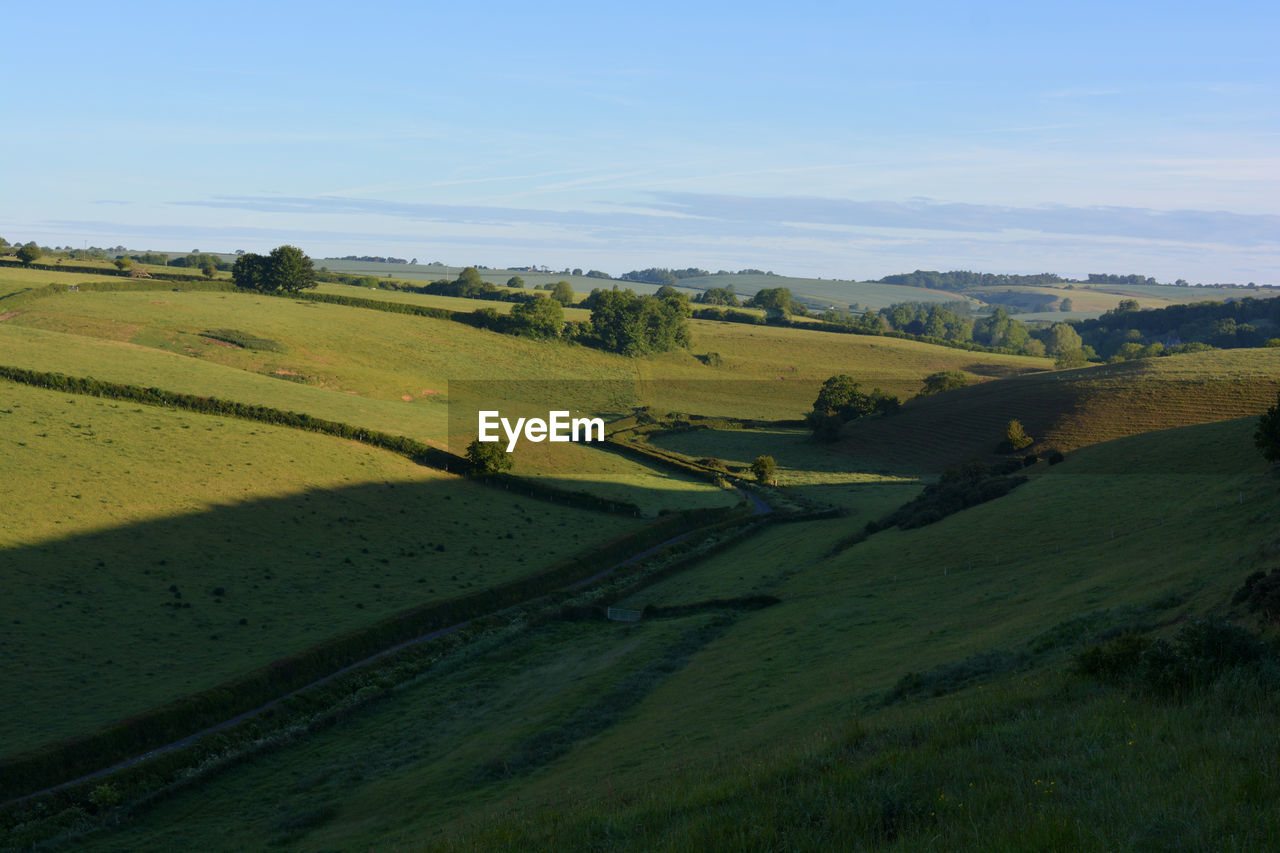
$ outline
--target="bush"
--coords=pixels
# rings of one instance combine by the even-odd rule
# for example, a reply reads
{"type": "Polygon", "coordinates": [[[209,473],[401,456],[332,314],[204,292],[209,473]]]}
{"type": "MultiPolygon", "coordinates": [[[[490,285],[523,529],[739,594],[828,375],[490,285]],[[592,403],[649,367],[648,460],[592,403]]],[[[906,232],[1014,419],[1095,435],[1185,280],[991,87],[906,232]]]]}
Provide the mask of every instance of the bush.
{"type": "Polygon", "coordinates": [[[1048,455],[1047,460],[1049,465],[1056,465],[1064,461],[1065,457],[1061,451],[1057,450],[1053,450],[1048,455]]]}
{"type": "Polygon", "coordinates": [[[1264,657],[1266,646],[1253,634],[1222,619],[1213,617],[1187,622],[1171,640],[1161,639],[1149,640],[1137,634],[1129,633],[1084,651],[1077,657],[1077,671],[1116,685],[1130,684],[1153,694],[1170,698],[1182,698],[1217,681],[1224,673],[1254,664],[1264,657]]]}
{"type": "Polygon", "coordinates": [[[1033,440],[1026,432],[1020,421],[1012,418],[1007,424],[1004,443],[1001,448],[1006,452],[1015,452],[1024,449],[1032,444],[1033,440]]]}
{"type": "Polygon", "coordinates": [[[756,480],[761,484],[768,484],[776,476],[776,465],[775,461],[771,456],[761,455],[756,458],[752,463],[751,470],[756,480]]]}
{"type": "Polygon", "coordinates": [[[481,475],[495,474],[510,469],[513,465],[511,458],[502,448],[500,442],[482,442],[477,438],[468,445],[466,455],[471,473],[481,475]]]}
{"type": "Polygon", "coordinates": [[[968,386],[971,382],[962,371],[939,371],[925,377],[920,395],[923,396],[968,386]]]}
{"type": "Polygon", "coordinates": [[[1128,680],[1139,665],[1143,654],[1151,644],[1149,639],[1135,632],[1126,632],[1111,641],[1090,647],[1078,655],[1076,662],[1077,671],[1081,673],[1111,684],[1121,684],[1128,680]]]}
{"type": "Polygon", "coordinates": [[[1280,569],[1273,569],[1269,574],[1259,571],[1250,575],[1232,599],[1234,604],[1245,603],[1250,612],[1260,612],[1264,622],[1271,623],[1280,622],[1280,569]]]}

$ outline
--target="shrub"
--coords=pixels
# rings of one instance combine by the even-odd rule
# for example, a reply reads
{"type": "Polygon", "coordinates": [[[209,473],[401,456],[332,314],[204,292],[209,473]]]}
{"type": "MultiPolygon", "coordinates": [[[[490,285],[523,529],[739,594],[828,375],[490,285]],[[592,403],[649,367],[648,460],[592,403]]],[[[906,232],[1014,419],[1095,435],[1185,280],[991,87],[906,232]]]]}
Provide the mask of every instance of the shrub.
{"type": "Polygon", "coordinates": [[[1126,632],[1111,641],[1090,647],[1079,654],[1076,661],[1077,671],[1111,684],[1121,684],[1128,680],[1137,669],[1143,654],[1151,644],[1149,639],[1135,632],[1126,632]]]}
{"type": "Polygon", "coordinates": [[[1280,622],[1280,569],[1273,569],[1269,574],[1259,571],[1250,575],[1232,599],[1233,604],[1245,603],[1250,612],[1261,612],[1262,620],[1269,623],[1280,622]]]}
{"type": "Polygon", "coordinates": [[[1020,421],[1012,418],[1008,423],[1006,428],[1004,448],[1007,453],[1021,450],[1031,445],[1034,441],[1026,432],[1020,421]]]}

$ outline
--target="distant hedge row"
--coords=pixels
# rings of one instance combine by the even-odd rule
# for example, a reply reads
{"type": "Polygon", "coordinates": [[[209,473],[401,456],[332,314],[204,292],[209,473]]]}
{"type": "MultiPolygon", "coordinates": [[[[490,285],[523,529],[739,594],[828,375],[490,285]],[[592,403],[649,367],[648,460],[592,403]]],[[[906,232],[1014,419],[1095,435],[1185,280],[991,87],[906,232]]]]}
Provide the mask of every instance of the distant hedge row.
{"type": "MultiPolygon", "coordinates": [[[[462,473],[467,470],[467,462],[461,457],[410,438],[314,417],[307,414],[201,396],[98,380],[91,377],[71,377],[58,373],[42,372],[0,365],[0,378],[24,384],[53,390],[176,408],[199,413],[231,417],[305,430],[339,437],[400,454],[419,464],[441,470],[462,473]]],[[[618,501],[581,491],[571,491],[513,475],[501,475],[476,479],[523,495],[591,510],[638,515],[640,508],[633,502],[618,501]]]]}
{"type": "Polygon", "coordinates": [[[456,312],[442,308],[398,302],[390,302],[338,294],[307,292],[300,292],[295,294],[288,294],[290,297],[310,301],[376,310],[387,312],[429,317],[447,320],[458,320],[457,315],[464,312],[456,312]]]}
{"type": "Polygon", "coordinates": [[[74,285],[55,283],[23,290],[0,297],[0,311],[8,311],[46,297],[70,292],[74,288],[83,292],[172,291],[176,289],[199,291],[227,292],[236,290],[229,282],[194,280],[180,288],[175,288],[173,281],[163,280],[127,279],[119,282],[86,282],[74,285]]]}
{"type": "Polygon", "coordinates": [[[330,638],[310,648],[200,692],[170,702],[88,734],[55,743],[0,760],[0,799],[12,799],[50,788],[184,738],[256,708],[394,646],[554,592],[606,570],[629,557],[686,532],[724,522],[742,510],[722,507],[682,511],[666,515],[631,533],[620,536],[530,575],[461,597],[419,605],[358,630],[330,638]]]}
{"type": "MultiPolygon", "coordinates": [[[[32,263],[25,266],[16,260],[0,259],[0,265],[61,272],[128,277],[128,272],[110,267],[84,266],[65,264],[48,264],[32,263]]],[[[193,282],[203,282],[208,281],[203,276],[186,274],[155,271],[148,270],[149,276],[153,279],[162,279],[166,281],[193,282]]]]}
{"type": "Polygon", "coordinates": [[[925,335],[917,335],[889,329],[876,331],[822,321],[793,322],[785,318],[768,318],[749,312],[722,308],[713,306],[694,310],[692,314],[693,318],[722,322],[787,327],[828,333],[860,335],[908,340],[967,351],[1000,354],[1018,354],[1016,350],[1008,348],[994,348],[975,343],[949,340],[925,335]]]}

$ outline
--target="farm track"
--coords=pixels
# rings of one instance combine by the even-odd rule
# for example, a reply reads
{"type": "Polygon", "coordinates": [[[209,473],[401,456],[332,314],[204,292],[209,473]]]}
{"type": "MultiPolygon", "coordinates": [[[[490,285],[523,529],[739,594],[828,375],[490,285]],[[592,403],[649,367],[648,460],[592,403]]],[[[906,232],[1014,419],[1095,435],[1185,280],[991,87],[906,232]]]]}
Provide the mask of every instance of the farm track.
{"type": "MultiPolygon", "coordinates": [[[[232,718],[134,757],[42,790],[6,801],[0,805],[11,807],[79,785],[103,778],[138,765],[144,762],[191,746],[206,737],[230,729],[280,705],[287,700],[327,684],[338,678],[374,663],[404,649],[456,633],[470,625],[474,621],[498,615],[492,613],[457,623],[399,643],[360,660],[232,718]]],[[[690,530],[652,546],[589,577],[565,586],[564,590],[577,590],[603,578],[622,568],[633,565],[661,551],[686,539],[698,530],[690,530]]],[[[773,513],[773,507],[753,492],[743,489],[738,489],[752,503],[752,516],[757,517],[773,513]]]]}

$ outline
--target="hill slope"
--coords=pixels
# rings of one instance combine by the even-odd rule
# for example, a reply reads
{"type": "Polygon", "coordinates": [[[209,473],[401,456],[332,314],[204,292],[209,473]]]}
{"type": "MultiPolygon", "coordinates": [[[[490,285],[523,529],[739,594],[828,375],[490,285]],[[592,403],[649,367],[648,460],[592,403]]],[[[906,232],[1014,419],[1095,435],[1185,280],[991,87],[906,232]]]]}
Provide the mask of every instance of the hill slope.
{"type": "Polygon", "coordinates": [[[883,532],[832,559],[823,550],[850,525],[840,521],[778,526],[650,591],[664,605],[689,604],[700,572],[724,581],[742,575],[742,590],[770,591],[782,603],[754,613],[713,608],[626,626],[587,622],[553,623],[512,635],[296,748],[274,753],[159,804],[139,822],[90,846],[144,850],[197,842],[227,849],[274,843],[307,848],[495,848],[603,845],[621,849],[892,847],[985,846],[1100,847],[1210,845],[1230,830],[1240,849],[1265,847],[1280,828],[1267,804],[1280,794],[1276,779],[1259,772],[1257,758],[1280,747],[1273,716],[1244,701],[1227,712],[1217,699],[1169,707],[1082,682],[1067,672],[1071,652],[1116,625],[1167,622],[1226,607],[1233,589],[1280,548],[1279,482],[1250,446],[1251,419],[1133,437],[1085,449],[1007,496],[919,530],[883,532]],[[911,671],[952,697],[924,701],[892,690],[911,671]]]}
{"type": "Polygon", "coordinates": [[[1009,378],[908,401],[896,416],[869,418],[847,424],[838,446],[856,467],[917,472],[938,471],[958,463],[994,455],[1010,419],[1019,419],[1036,443],[1027,452],[1055,449],[1066,451],[1133,434],[1260,413],[1275,402],[1280,386],[1280,349],[1205,352],[1009,378]]]}

